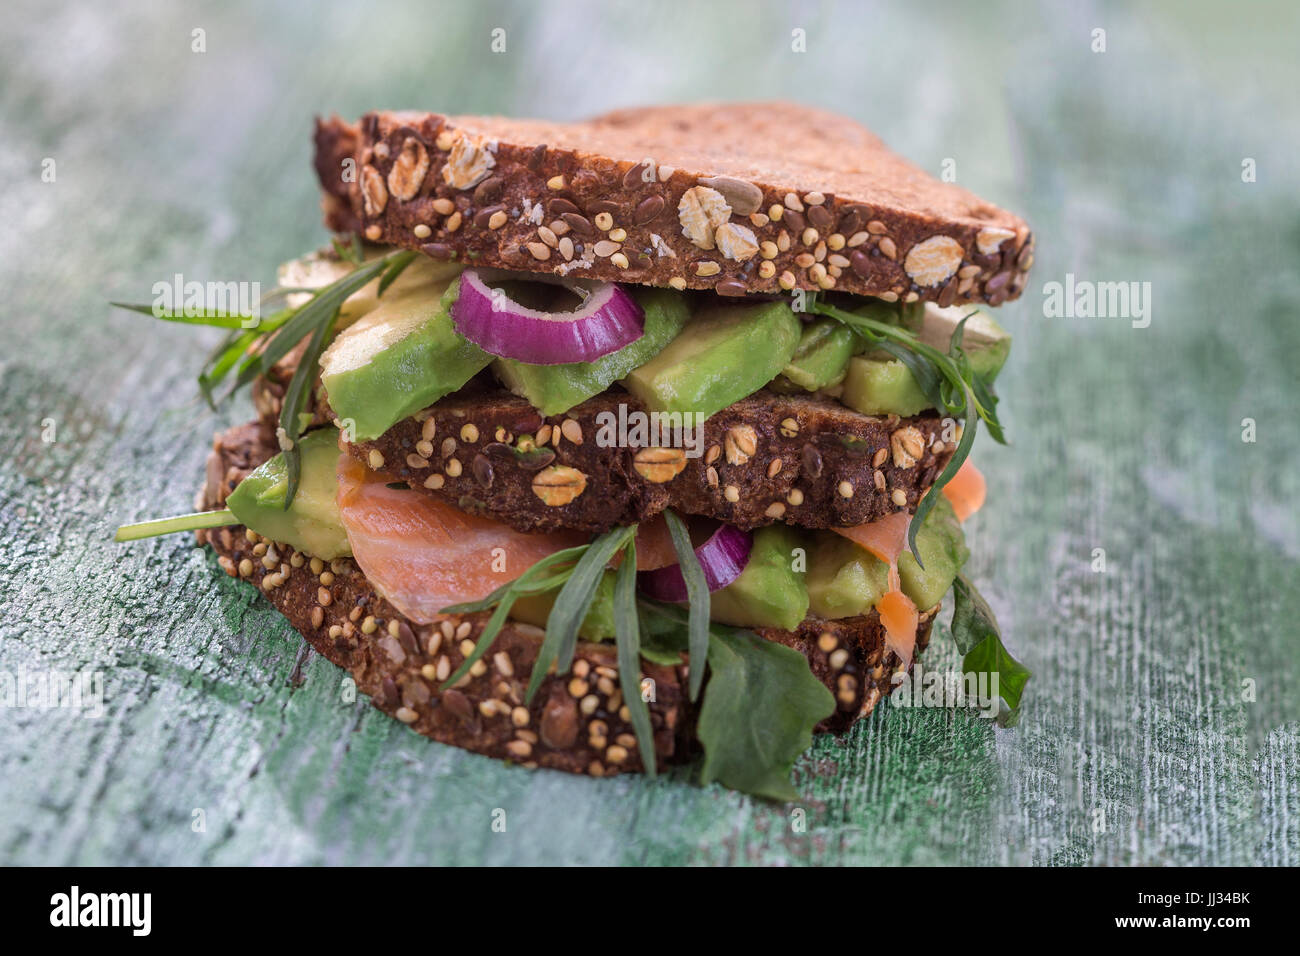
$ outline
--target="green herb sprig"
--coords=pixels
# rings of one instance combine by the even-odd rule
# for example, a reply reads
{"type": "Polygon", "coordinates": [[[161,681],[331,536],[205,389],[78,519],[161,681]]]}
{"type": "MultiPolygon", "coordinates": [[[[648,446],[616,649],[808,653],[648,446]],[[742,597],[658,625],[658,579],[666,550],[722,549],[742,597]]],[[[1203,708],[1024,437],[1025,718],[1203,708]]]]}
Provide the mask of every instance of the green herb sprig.
{"type": "Polygon", "coordinates": [[[288,511],[296,495],[301,475],[301,462],[297,442],[308,424],[306,412],[321,355],[330,341],[340,311],[347,298],[378,278],[377,297],[383,294],[418,255],[411,251],[396,251],[367,262],[358,236],[347,245],[335,239],[335,248],[341,258],[356,265],[356,269],[321,289],[278,287],[262,298],[261,304],[298,292],[310,294],[310,299],[299,307],[280,310],[247,329],[247,318],[213,310],[189,316],[182,311],[160,311],[151,306],[115,302],[111,305],[168,321],[211,326],[230,330],[225,340],[208,357],[198,375],[198,389],[213,409],[251,381],[266,374],[305,338],[308,343],[286,389],[279,420],[281,444],[288,470],[288,486],[283,507],[288,511]],[[234,383],[220,399],[214,397],[215,389],[234,372],[234,383]]]}
{"type": "Polygon", "coordinates": [[[919,340],[906,329],[816,301],[812,307],[813,311],[840,321],[873,346],[881,349],[902,362],[912,374],[922,392],[935,407],[962,422],[962,434],[956,450],[945,468],[919,503],[909,527],[909,548],[923,569],[914,537],[945,486],[956,474],[969,455],[979,421],[983,421],[996,441],[1007,443],[996,410],[997,400],[990,384],[972,368],[962,342],[967,315],[960,321],[953,333],[947,353],[919,340]]]}
{"type": "Polygon", "coordinates": [[[685,584],[689,603],[688,630],[688,645],[692,663],[689,684],[690,700],[696,700],[702,688],[705,668],[698,664],[707,658],[711,607],[710,594],[702,567],[692,545],[685,523],[670,509],[665,509],[664,515],[685,584]]]}
{"type": "Polygon", "coordinates": [[[1024,687],[1033,674],[1013,657],[1003,644],[995,615],[985,599],[965,576],[959,574],[953,583],[954,608],[951,629],[957,648],[963,654],[962,673],[997,674],[1001,701],[998,719],[1000,726],[1011,726],[1018,721],[1020,703],[1024,687]]]}

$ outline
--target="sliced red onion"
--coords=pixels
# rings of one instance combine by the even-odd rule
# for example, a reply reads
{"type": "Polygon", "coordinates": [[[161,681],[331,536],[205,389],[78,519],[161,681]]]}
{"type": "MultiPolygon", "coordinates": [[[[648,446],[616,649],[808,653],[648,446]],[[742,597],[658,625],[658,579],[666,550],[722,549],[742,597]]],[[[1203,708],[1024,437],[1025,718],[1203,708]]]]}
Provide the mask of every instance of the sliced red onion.
{"type": "MultiPolygon", "coordinates": [[[[752,534],[727,524],[721,524],[710,538],[694,550],[704,572],[709,592],[720,590],[735,581],[743,571],[748,563],[752,546],[752,534]]],[[[667,567],[638,573],[638,582],[642,591],[659,600],[681,603],[688,599],[685,581],[678,563],[667,567]]]]}
{"type": "Polygon", "coordinates": [[[477,270],[469,269],[461,273],[459,297],[450,310],[453,322],[460,334],[490,354],[538,365],[551,365],[593,361],[626,346],[644,335],[644,312],[634,298],[617,283],[572,284],[560,283],[586,297],[578,310],[563,312],[546,312],[525,307],[507,297],[503,291],[490,288],[477,270]]]}

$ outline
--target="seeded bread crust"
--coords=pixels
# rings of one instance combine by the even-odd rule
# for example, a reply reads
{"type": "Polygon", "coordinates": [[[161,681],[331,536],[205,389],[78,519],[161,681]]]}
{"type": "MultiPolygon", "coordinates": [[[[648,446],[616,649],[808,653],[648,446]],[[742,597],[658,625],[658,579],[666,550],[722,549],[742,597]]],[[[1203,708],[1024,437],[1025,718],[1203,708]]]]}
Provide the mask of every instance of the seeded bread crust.
{"type": "MultiPolygon", "coordinates": [[[[618,686],[616,652],[612,645],[579,641],[572,674],[546,678],[530,707],[523,704],[523,696],[542,635],[541,629],[511,620],[502,631],[478,673],[440,695],[436,687],[463,662],[462,642],[477,640],[488,614],[450,616],[430,626],[411,623],[378,594],[352,560],[318,562],[237,526],[197,532],[198,542],[212,547],[224,572],[257,587],[322,656],[348,672],[377,708],[437,741],[512,762],[598,776],[643,770],[618,686]]],[[[837,708],[816,730],[839,732],[870,713],[905,664],[884,646],[884,632],[874,611],[867,616],[839,621],[807,620],[793,632],[762,628],[758,634],[804,653],[813,672],[836,696],[837,708]]],[[[689,760],[697,750],[693,740],[695,714],[685,695],[689,666],[667,667],[642,662],[644,675],[655,680],[655,700],[649,703],[658,759],[667,764],[689,760]]],[[[263,424],[255,421],[215,436],[199,506],[218,509],[241,479],[275,452],[273,433],[263,424]]],[[[918,655],[928,641],[937,606],[923,613],[917,639],[918,655]]]]}
{"type": "Polygon", "coordinates": [[[602,415],[645,410],[632,395],[608,390],[559,416],[544,417],[527,401],[503,390],[452,394],[373,441],[348,443],[347,450],[374,470],[460,507],[533,533],[564,528],[600,532],[647,519],[667,507],[684,513],[709,516],[748,530],[778,521],[809,528],[852,527],[915,506],[955,452],[955,442],[945,442],[943,419],[933,413],[906,418],[863,416],[831,401],[761,391],[711,416],[705,423],[701,456],[689,459],[681,449],[604,447],[600,439],[602,415]],[[517,454],[534,444],[542,450],[517,454]]]}
{"type": "Polygon", "coordinates": [[[830,289],[894,301],[981,302],[995,306],[1022,293],[1033,258],[1033,236],[1024,221],[953,184],[941,182],[894,154],[867,129],[842,116],[786,102],[670,106],[618,111],[580,124],[420,113],[372,112],[353,127],[337,118],[317,121],[315,167],[323,188],[325,222],[330,229],[468,264],[679,288],[712,289],[723,295],[830,289]]]}

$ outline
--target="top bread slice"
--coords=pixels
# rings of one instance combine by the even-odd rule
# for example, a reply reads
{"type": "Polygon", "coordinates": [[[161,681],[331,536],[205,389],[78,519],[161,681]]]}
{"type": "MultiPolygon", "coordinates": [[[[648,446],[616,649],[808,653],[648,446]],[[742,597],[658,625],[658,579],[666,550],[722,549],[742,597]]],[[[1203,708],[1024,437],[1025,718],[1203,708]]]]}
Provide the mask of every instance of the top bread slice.
{"type": "Polygon", "coordinates": [[[941,182],[894,154],[869,130],[842,116],[787,102],[666,106],[618,111],[578,124],[407,112],[370,112],[354,127],[337,118],[317,122],[315,167],[323,187],[326,223],[331,229],[469,264],[740,295],[805,290],[832,290],[904,301],[1000,304],[1022,292],[1033,257],[1033,238],[1024,221],[955,185],[941,182]]]}

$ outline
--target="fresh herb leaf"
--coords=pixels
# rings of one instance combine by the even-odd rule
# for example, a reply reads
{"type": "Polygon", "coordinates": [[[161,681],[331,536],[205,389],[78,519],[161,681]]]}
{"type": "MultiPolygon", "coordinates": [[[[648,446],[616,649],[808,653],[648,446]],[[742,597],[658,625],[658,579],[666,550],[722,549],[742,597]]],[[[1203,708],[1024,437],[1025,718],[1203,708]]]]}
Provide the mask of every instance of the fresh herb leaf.
{"type": "Polygon", "coordinates": [[[609,561],[636,533],[636,524],[614,529],[595,539],[579,559],[557,597],[548,617],[546,632],[533,669],[526,695],[526,702],[530,703],[553,662],[559,674],[568,673],[575,652],[578,630],[594,600],[600,580],[609,561]]]}
{"type": "MultiPolygon", "coordinates": [[[[707,655],[709,642],[710,594],[702,567],[692,545],[684,522],[670,509],[665,509],[664,515],[678,559],[679,566],[686,586],[689,608],[689,651],[693,662],[703,661],[707,655]]],[[[703,684],[704,668],[692,665],[689,680],[689,694],[692,701],[696,700],[703,684]]]]}
{"type": "Polygon", "coordinates": [[[296,495],[301,475],[301,453],[297,442],[305,428],[303,418],[319,359],[331,335],[338,313],[337,308],[333,315],[315,329],[285,392],[280,411],[280,428],[288,440],[287,447],[282,447],[287,470],[287,485],[284,510],[288,510],[296,495]]]}
{"type": "Polygon", "coordinates": [[[224,509],[216,511],[194,513],[120,526],[114,537],[114,541],[121,542],[137,540],[180,532],[239,524],[238,520],[230,510],[224,509]]]}
{"type": "MultiPolygon", "coordinates": [[[[793,800],[800,796],[789,780],[794,761],[810,746],[815,725],[835,711],[834,697],[812,673],[805,657],[798,652],[748,631],[715,626],[711,629],[708,654],[710,677],[698,719],[697,734],[703,746],[702,783],[717,781],[730,788],[774,800],[793,800]]],[[[693,659],[692,670],[700,666],[693,659]]]]}
{"type": "Polygon", "coordinates": [[[656,764],[653,730],[648,706],[642,695],[640,661],[641,656],[639,619],[636,596],[636,555],[635,538],[631,538],[623,548],[623,559],[615,575],[613,607],[618,660],[619,681],[623,696],[636,737],[643,767],[652,778],[655,774],[656,764]]]}
{"type": "Polygon", "coordinates": [[[150,316],[165,321],[186,324],[199,325],[231,329],[251,328],[247,324],[252,317],[218,310],[203,310],[191,315],[183,311],[157,309],[150,305],[131,304],[118,302],[109,302],[112,306],[150,316]]]}
{"type": "Polygon", "coordinates": [[[522,595],[536,593],[553,588],[543,586],[550,581],[558,578],[561,583],[567,579],[572,569],[566,570],[551,578],[537,580],[542,571],[567,563],[576,562],[587,549],[589,545],[582,545],[556,552],[540,560],[527,570],[518,578],[501,586],[480,600],[453,605],[442,609],[441,614],[466,614],[477,613],[488,609],[499,603],[508,592],[517,591],[522,595]]]}
{"type": "Polygon", "coordinates": [[[679,606],[665,604],[642,597],[638,600],[641,622],[641,655],[646,660],[666,666],[676,666],[682,664],[682,655],[688,648],[687,624],[689,618],[679,606]]]}
{"type": "Polygon", "coordinates": [[[999,694],[1007,709],[1000,713],[998,719],[1003,726],[1012,726],[1018,719],[1022,692],[1032,673],[1010,654],[1002,643],[999,628],[993,611],[965,575],[958,575],[953,584],[954,608],[951,630],[958,649],[963,655],[962,672],[997,676],[999,694]]]}
{"type": "Polygon", "coordinates": [[[338,237],[333,237],[331,241],[336,254],[342,259],[359,266],[364,260],[364,248],[359,234],[352,233],[346,243],[338,237]]]}
{"type": "Polygon", "coordinates": [[[416,257],[416,252],[407,251],[392,256],[392,263],[382,276],[377,288],[377,297],[381,297],[387,289],[416,257]]]}
{"type": "Polygon", "coordinates": [[[857,332],[863,339],[905,362],[925,395],[937,409],[963,421],[963,435],[950,461],[919,503],[908,531],[908,547],[920,564],[921,560],[916,550],[916,532],[935,503],[944,486],[954,477],[968,456],[974,440],[977,422],[983,420],[989,425],[990,435],[1005,445],[1005,437],[996,412],[996,399],[990,387],[974,373],[961,346],[967,314],[957,325],[946,354],[922,342],[906,329],[864,315],[860,315],[820,303],[815,306],[819,313],[837,319],[857,332]],[[915,358],[902,358],[908,352],[915,358]]]}

